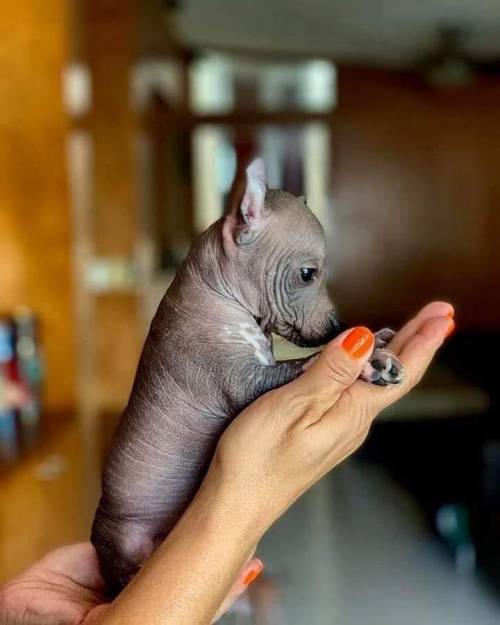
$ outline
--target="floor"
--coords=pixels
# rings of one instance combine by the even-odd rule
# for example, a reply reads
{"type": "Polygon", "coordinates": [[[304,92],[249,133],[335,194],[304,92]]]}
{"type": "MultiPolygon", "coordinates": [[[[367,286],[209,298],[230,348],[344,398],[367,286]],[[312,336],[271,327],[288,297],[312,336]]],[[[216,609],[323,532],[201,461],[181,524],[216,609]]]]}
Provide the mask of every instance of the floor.
{"type": "MultiPolygon", "coordinates": [[[[327,477],[311,491],[269,532],[260,545],[259,554],[265,562],[267,577],[263,579],[260,590],[254,591],[254,602],[261,603],[258,625],[496,625],[500,622],[500,598],[493,597],[474,576],[457,574],[451,561],[438,543],[429,535],[411,498],[381,470],[370,465],[350,461],[327,477]]],[[[248,616],[234,615],[226,619],[227,623],[252,623],[248,616]]]]}

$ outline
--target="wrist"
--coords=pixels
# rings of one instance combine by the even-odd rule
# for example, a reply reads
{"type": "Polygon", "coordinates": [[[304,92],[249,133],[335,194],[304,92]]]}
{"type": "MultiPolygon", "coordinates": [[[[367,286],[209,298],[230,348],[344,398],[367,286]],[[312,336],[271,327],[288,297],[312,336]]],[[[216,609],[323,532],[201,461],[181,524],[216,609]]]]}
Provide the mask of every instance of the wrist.
{"type": "Polygon", "coordinates": [[[220,528],[229,538],[234,537],[251,547],[255,546],[272,523],[267,511],[252,494],[235,480],[221,467],[216,454],[208,472],[191,506],[191,512],[206,514],[207,521],[220,528]]]}
{"type": "Polygon", "coordinates": [[[240,499],[236,493],[209,471],[198,492],[177,524],[114,603],[110,612],[109,623],[127,623],[160,622],[150,615],[169,614],[169,623],[209,623],[207,615],[213,616],[219,608],[241,569],[253,555],[256,545],[262,534],[261,527],[245,515],[240,513],[240,499]]]}

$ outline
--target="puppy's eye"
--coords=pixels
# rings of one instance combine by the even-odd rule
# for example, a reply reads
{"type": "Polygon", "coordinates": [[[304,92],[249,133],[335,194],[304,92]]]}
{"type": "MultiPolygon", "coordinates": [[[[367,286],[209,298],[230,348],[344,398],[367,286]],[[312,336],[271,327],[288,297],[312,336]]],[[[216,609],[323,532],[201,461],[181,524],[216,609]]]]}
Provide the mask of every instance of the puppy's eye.
{"type": "Polygon", "coordinates": [[[315,268],[304,267],[300,269],[300,273],[302,281],[306,283],[310,282],[314,277],[315,276],[317,271],[315,268]]]}

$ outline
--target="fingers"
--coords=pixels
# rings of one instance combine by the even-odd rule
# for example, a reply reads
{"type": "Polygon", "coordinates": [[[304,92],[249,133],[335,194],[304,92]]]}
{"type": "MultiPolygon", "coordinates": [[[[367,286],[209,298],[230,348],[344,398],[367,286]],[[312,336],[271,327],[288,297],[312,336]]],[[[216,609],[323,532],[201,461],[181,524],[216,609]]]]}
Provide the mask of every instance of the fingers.
{"type": "Polygon", "coordinates": [[[90,588],[96,593],[104,593],[106,588],[105,582],[100,572],[97,553],[94,547],[89,543],[79,543],[77,544],[69,545],[58,548],[46,555],[38,562],[31,566],[29,570],[32,574],[42,574],[45,576],[49,573],[53,573],[57,575],[62,575],[67,579],[78,585],[90,588]]]}
{"type": "Polygon", "coordinates": [[[400,392],[404,394],[419,383],[430,364],[436,352],[454,326],[453,320],[448,317],[439,317],[426,320],[415,333],[414,335],[408,338],[400,354],[400,358],[404,365],[407,372],[406,379],[401,386],[400,392]]]}
{"type": "Polygon", "coordinates": [[[260,574],[263,569],[263,563],[257,558],[252,558],[241,570],[236,579],[221,607],[214,618],[214,623],[223,616],[239,597],[260,574]]]}
{"type": "Polygon", "coordinates": [[[418,329],[426,320],[439,317],[446,317],[450,319],[454,317],[454,310],[451,304],[444,302],[432,302],[419,311],[419,313],[404,325],[402,329],[397,333],[388,346],[388,349],[398,355],[399,355],[408,339],[413,336],[418,329]]]}
{"type": "Polygon", "coordinates": [[[304,396],[312,398],[316,403],[324,403],[328,408],[339,397],[341,393],[357,379],[373,351],[375,340],[371,331],[363,327],[359,327],[347,331],[328,344],[319,356],[293,384],[296,390],[304,396]]]}
{"type": "Polygon", "coordinates": [[[398,356],[405,368],[406,374],[402,384],[382,389],[360,382],[352,386],[350,393],[350,401],[363,406],[368,406],[374,416],[409,392],[420,381],[432,360],[436,352],[442,344],[449,332],[453,322],[448,316],[427,319],[422,322],[407,339],[398,356]]]}

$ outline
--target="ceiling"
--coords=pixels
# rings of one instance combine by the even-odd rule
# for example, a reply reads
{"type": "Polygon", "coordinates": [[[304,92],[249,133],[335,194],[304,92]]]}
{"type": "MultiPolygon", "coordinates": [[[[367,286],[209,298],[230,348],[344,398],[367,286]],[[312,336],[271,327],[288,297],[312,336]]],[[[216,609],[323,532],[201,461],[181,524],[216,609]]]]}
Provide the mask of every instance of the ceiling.
{"type": "Polygon", "coordinates": [[[378,65],[406,65],[415,61],[433,50],[437,43],[437,29],[443,25],[463,25],[470,31],[465,46],[470,53],[479,57],[500,57],[500,0],[184,0],[180,0],[178,9],[174,10],[176,31],[183,42],[194,47],[219,47],[245,51],[326,55],[339,61],[370,63],[378,65]]]}

